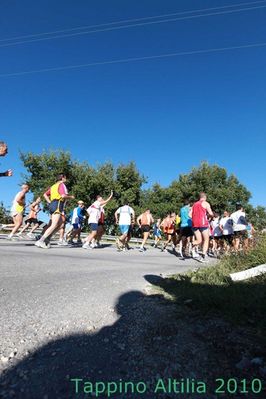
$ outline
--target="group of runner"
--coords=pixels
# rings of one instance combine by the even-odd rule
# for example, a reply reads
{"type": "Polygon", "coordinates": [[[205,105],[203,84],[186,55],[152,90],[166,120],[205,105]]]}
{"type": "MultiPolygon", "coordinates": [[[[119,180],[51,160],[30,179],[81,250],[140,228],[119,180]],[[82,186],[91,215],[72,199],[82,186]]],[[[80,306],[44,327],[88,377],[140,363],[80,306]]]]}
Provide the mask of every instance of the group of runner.
{"type": "Polygon", "coordinates": [[[222,216],[212,210],[205,193],[200,193],[199,200],[192,205],[189,201],[185,201],[184,205],[180,210],[180,216],[174,213],[170,214],[162,221],[158,219],[154,227],[154,233],[155,239],[154,246],[158,246],[159,241],[163,238],[161,232],[163,232],[167,238],[162,247],[162,251],[166,251],[167,244],[171,243],[174,250],[179,243],[179,251],[182,258],[189,255],[202,261],[206,260],[206,254],[218,257],[222,253],[228,253],[232,251],[238,251],[241,249],[247,249],[252,243],[254,231],[252,224],[247,222],[245,213],[241,204],[237,205],[237,210],[230,215],[228,211],[224,211],[222,216]],[[202,246],[202,257],[197,256],[197,248],[202,246]]]}
{"type": "MultiPolygon", "coordinates": [[[[181,257],[190,256],[202,262],[206,261],[208,252],[216,256],[219,251],[228,252],[233,248],[237,252],[241,244],[245,249],[254,230],[251,224],[247,223],[243,207],[239,205],[236,211],[230,215],[225,209],[222,218],[212,210],[205,193],[200,193],[199,199],[192,205],[186,200],[179,214],[170,213],[162,220],[158,218],[155,222],[149,208],[136,218],[134,209],[125,200],[125,204],[117,209],[114,216],[116,224],[119,226],[120,234],[116,241],[117,251],[124,251],[129,249],[129,243],[134,228],[137,224],[143,236],[139,251],[145,253],[147,241],[152,232],[154,239],[154,247],[157,247],[162,238],[162,232],[167,239],[161,245],[161,251],[165,251],[170,243],[175,251],[178,244],[181,257]],[[197,249],[201,248],[200,255],[197,249]]],[[[77,239],[76,244],[82,244],[82,249],[90,249],[98,246],[104,231],[104,221],[105,213],[104,208],[113,197],[113,192],[105,199],[99,195],[89,208],[85,210],[85,203],[80,199],[67,220],[65,212],[66,201],[75,199],[73,195],[69,194],[66,186],[67,176],[62,173],[58,175],[57,180],[43,195],[48,207],[50,218],[49,223],[46,224],[38,220],[38,214],[41,209],[41,196],[28,206],[30,211],[23,227],[23,217],[26,206],[26,195],[30,189],[29,184],[23,184],[13,201],[11,212],[13,224],[0,226],[3,229],[8,227],[12,229],[7,238],[11,239],[22,236],[27,229],[32,228],[27,234],[28,238],[35,239],[34,231],[41,226],[43,230],[35,243],[37,247],[45,249],[50,247],[51,238],[58,232],[60,237],[57,244],[62,245],[74,244],[73,240],[77,239]],[[82,241],[80,235],[87,217],[90,228],[90,234],[82,241]],[[67,222],[69,227],[65,230],[67,222]]],[[[5,143],[0,142],[0,156],[6,155],[7,147],[5,143]]],[[[12,170],[5,171],[1,176],[12,176],[12,170]]]]}

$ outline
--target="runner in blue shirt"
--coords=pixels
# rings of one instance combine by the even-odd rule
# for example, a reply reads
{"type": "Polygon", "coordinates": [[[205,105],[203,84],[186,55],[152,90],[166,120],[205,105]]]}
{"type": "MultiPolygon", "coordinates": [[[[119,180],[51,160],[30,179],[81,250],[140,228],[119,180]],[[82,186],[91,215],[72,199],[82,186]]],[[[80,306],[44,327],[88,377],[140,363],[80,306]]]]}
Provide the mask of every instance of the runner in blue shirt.
{"type": "Polygon", "coordinates": [[[180,209],[180,219],[181,217],[180,228],[181,226],[180,232],[182,243],[182,248],[180,251],[181,255],[181,259],[185,257],[183,255],[185,251],[186,250],[187,244],[192,242],[193,233],[192,228],[192,221],[190,216],[189,216],[191,208],[190,202],[189,200],[185,200],[184,202],[184,206],[180,209]]]}

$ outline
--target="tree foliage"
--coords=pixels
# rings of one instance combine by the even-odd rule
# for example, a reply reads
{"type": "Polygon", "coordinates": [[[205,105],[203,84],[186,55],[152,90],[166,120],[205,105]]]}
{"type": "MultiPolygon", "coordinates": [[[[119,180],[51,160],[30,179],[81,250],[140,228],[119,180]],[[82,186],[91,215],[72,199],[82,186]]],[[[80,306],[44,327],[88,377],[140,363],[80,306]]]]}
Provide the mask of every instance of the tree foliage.
{"type": "Polygon", "coordinates": [[[3,202],[0,202],[0,219],[1,223],[5,223],[4,224],[12,222],[12,218],[11,218],[9,213],[5,207],[4,206],[3,202]]]}
{"type": "Polygon", "coordinates": [[[187,198],[193,201],[197,200],[200,192],[204,192],[207,194],[208,200],[211,204],[213,209],[220,213],[225,210],[234,211],[237,204],[247,205],[250,198],[251,194],[238,180],[234,175],[228,175],[226,169],[222,168],[217,165],[210,165],[206,162],[202,162],[198,168],[193,168],[189,174],[180,175],[179,179],[173,182],[170,187],[173,189],[177,196],[183,200],[187,198]]]}
{"type": "Polygon", "coordinates": [[[250,192],[242,185],[234,175],[228,175],[226,169],[222,168],[217,165],[210,165],[206,162],[202,162],[200,166],[191,170],[188,174],[182,174],[167,187],[163,188],[159,184],[155,184],[152,188],[143,192],[142,200],[148,204],[151,209],[156,215],[161,217],[167,213],[173,211],[178,212],[186,198],[192,202],[197,200],[200,192],[205,192],[212,207],[216,211],[221,213],[225,210],[231,212],[236,209],[236,205],[240,203],[246,207],[251,196],[250,192]]]}
{"type": "Polygon", "coordinates": [[[58,173],[64,173],[68,177],[67,186],[70,193],[75,196],[75,200],[68,201],[68,209],[73,208],[76,204],[76,200],[83,200],[88,207],[95,200],[97,195],[101,195],[106,198],[112,189],[115,195],[106,208],[106,214],[107,224],[112,224],[114,219],[114,213],[117,208],[127,200],[135,207],[139,206],[142,185],[145,181],[144,177],[138,171],[133,161],[126,165],[121,164],[116,167],[109,162],[99,165],[94,168],[87,164],[86,162],[82,163],[72,160],[70,153],[62,151],[51,151],[40,154],[26,153],[21,153],[20,156],[27,173],[23,175],[24,181],[28,182],[35,196],[42,196],[45,191],[56,182],[58,173]]]}

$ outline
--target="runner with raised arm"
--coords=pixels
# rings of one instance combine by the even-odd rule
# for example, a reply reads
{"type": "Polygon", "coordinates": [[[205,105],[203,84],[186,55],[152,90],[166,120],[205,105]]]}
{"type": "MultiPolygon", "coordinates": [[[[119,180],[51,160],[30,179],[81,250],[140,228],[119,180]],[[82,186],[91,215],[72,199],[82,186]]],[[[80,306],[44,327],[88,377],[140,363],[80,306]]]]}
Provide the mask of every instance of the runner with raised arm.
{"type": "Polygon", "coordinates": [[[100,219],[101,213],[101,207],[108,203],[111,200],[113,196],[113,192],[112,190],[110,195],[107,199],[103,199],[101,195],[96,196],[96,201],[86,210],[89,215],[88,223],[90,227],[91,231],[91,232],[87,237],[82,247],[84,249],[90,249],[91,247],[90,245],[92,241],[96,238],[98,229],[98,224],[100,219]]]}

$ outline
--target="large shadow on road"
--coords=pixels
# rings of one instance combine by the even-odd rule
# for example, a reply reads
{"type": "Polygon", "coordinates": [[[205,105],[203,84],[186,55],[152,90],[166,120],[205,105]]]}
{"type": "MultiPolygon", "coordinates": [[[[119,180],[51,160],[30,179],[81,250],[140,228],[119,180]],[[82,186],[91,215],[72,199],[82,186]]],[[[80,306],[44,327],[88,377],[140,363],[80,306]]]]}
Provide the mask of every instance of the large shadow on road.
{"type": "MultiPolygon", "coordinates": [[[[0,397],[22,399],[56,399],[97,397],[95,384],[98,383],[98,398],[108,398],[107,383],[114,382],[109,387],[113,393],[108,396],[115,399],[134,398],[143,398],[147,399],[166,398],[202,399],[203,398],[214,399],[215,378],[237,377],[242,378],[250,378],[256,370],[239,370],[233,366],[242,359],[242,353],[248,349],[254,356],[258,355],[253,347],[246,348],[250,345],[249,339],[243,335],[243,331],[232,333],[230,325],[209,317],[203,317],[189,307],[178,307],[161,295],[146,296],[138,291],[131,291],[119,297],[115,308],[119,318],[113,325],[104,327],[94,333],[87,333],[72,335],[48,343],[5,372],[0,379],[0,397]],[[169,390],[168,379],[176,379],[182,382],[181,378],[206,382],[208,394],[186,392],[183,396],[169,390]],[[166,386],[157,385],[160,378],[164,380],[166,386]],[[132,382],[125,387],[125,382],[132,382]],[[160,389],[155,393],[156,386],[160,389]]],[[[144,276],[152,284],[165,286],[164,281],[160,276],[144,276]]],[[[250,393],[248,398],[262,398],[261,393],[254,396],[250,393]]],[[[234,395],[235,399],[242,397],[234,395]]],[[[205,290],[211,288],[206,286],[205,290]]]]}

